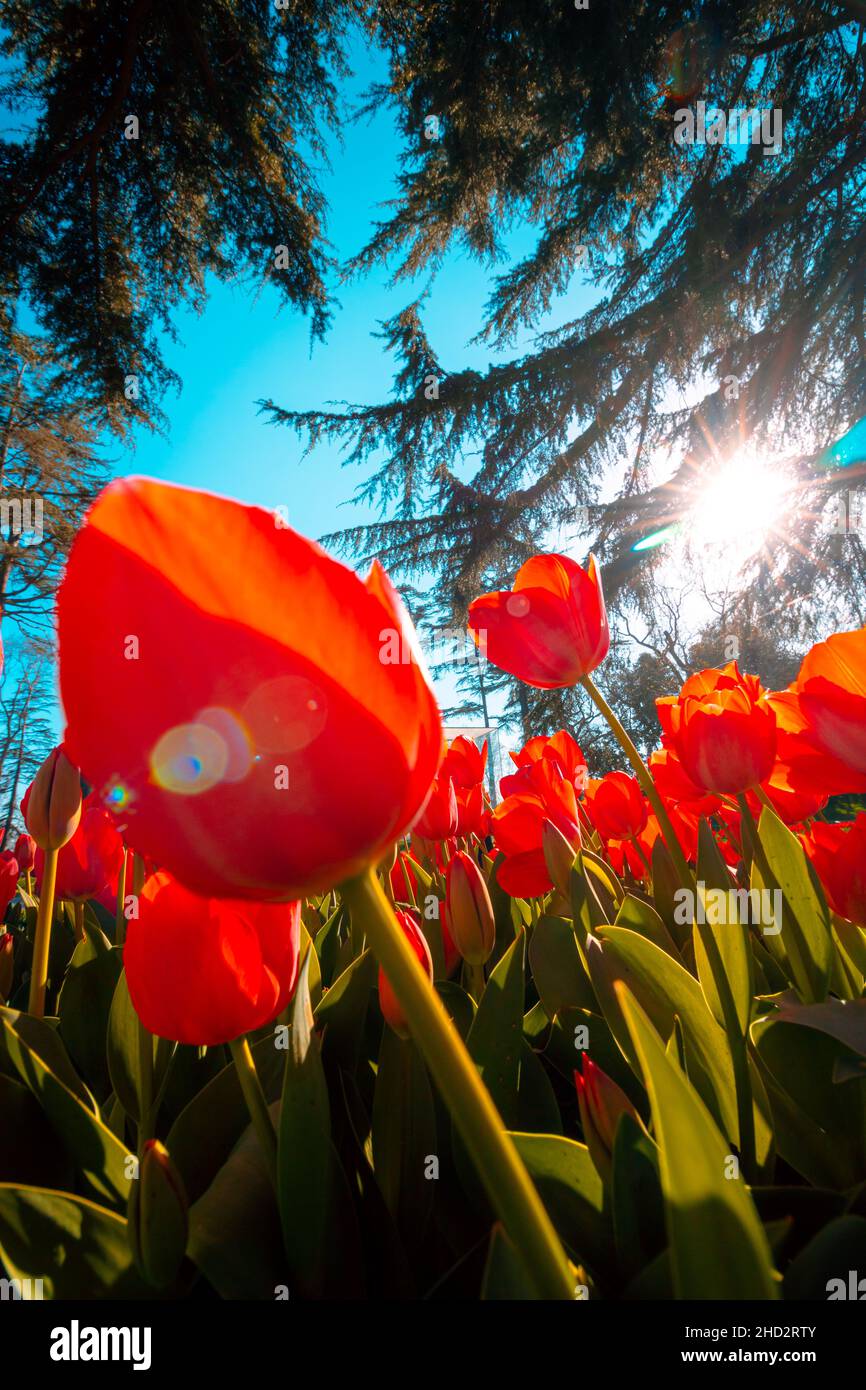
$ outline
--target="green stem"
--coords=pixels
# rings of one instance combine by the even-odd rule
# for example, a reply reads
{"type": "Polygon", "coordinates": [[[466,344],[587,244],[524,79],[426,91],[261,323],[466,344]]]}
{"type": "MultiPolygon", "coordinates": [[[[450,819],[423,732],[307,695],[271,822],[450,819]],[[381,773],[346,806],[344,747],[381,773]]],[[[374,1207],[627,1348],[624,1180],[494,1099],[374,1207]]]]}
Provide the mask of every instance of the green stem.
{"type": "Polygon", "coordinates": [[[277,1178],[277,1140],[265,1096],[260,1083],[248,1039],[242,1036],[229,1044],[244,1099],[257,1135],[269,1176],[276,1190],[277,1178]]]}
{"type": "Polygon", "coordinates": [[[629,762],[644,793],[647,797],[655,813],[663,836],[683,886],[693,894],[695,893],[695,881],[672,825],[668,812],[651,776],[632,740],[590,677],[586,675],[579,681],[605,719],[629,762]]]}
{"type": "Polygon", "coordinates": [[[484,969],[482,964],[467,963],[467,970],[471,994],[476,1003],[480,1003],[485,987],[485,982],[484,969]]]}
{"type": "Polygon", "coordinates": [[[125,911],[127,853],[125,849],[119,871],[115,923],[115,944],[122,946],[125,941],[126,920],[125,911]]]}
{"type": "Polygon", "coordinates": [[[139,1149],[143,1150],[144,1145],[150,1134],[153,1105],[153,1037],[139,1018],[138,1026],[139,1113],[139,1149]]]}
{"type": "Polygon", "coordinates": [[[521,1256],[542,1297],[571,1300],[574,1296],[574,1283],[564,1251],[537,1192],[469,1054],[394,917],[374,874],[370,870],[342,885],[342,893],[353,914],[361,918],[375,956],[388,977],[413,1034],[474,1163],[495,1210],[521,1256]]]}
{"type": "Polygon", "coordinates": [[[58,856],[59,850],[45,850],[44,862],[34,941],[28,1007],[29,1013],[41,1019],[44,1015],[45,999],[48,972],[50,941],[54,902],[58,856]]]}

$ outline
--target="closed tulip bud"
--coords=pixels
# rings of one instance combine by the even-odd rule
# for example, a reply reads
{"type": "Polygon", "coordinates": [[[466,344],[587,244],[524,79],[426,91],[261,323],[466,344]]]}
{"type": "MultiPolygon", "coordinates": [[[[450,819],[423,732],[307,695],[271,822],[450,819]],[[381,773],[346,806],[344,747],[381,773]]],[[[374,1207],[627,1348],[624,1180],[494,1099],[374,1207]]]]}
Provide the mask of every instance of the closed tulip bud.
{"type": "Polygon", "coordinates": [[[617,1124],[621,1115],[627,1113],[640,1124],[637,1111],[620,1087],[583,1052],[582,1057],[582,1073],[575,1071],[574,1076],[584,1137],[594,1165],[604,1181],[609,1181],[612,1169],[611,1160],[617,1124]]]}
{"type": "Polygon", "coordinates": [[[21,873],[27,873],[33,868],[36,848],[36,844],[32,836],[27,834],[21,834],[17,839],[14,851],[14,855],[21,873]]]}
{"type": "Polygon", "coordinates": [[[550,820],[546,820],[543,827],[542,842],[545,863],[552,882],[561,895],[569,900],[571,892],[571,874],[580,845],[579,836],[576,844],[572,844],[559,828],[550,820]]]}
{"type": "Polygon", "coordinates": [[[10,996],[12,988],[14,972],[14,938],[7,931],[0,935],[0,1002],[7,1000],[10,996]]]}
{"type": "Polygon", "coordinates": [[[132,1184],[128,1207],[128,1228],[134,1261],[139,1272],[148,1283],[157,1288],[166,1288],[174,1282],[180,1270],[185,1253],[188,1233],[187,1200],[181,1178],[164,1145],[155,1139],[145,1144],[137,1179],[132,1184]]]}
{"type": "MultiPolygon", "coordinates": [[[[401,1038],[408,1039],[410,1030],[403,1010],[383,969],[380,967],[378,975],[378,989],[380,1009],[387,1023],[401,1038]]],[[[426,974],[432,984],[433,978],[433,963],[428,944],[414,916],[408,911],[397,910],[396,915],[399,924],[426,974]]]]}
{"type": "Polygon", "coordinates": [[[451,858],[446,870],[446,900],[449,929],[454,943],[464,960],[471,965],[482,965],[492,953],[495,941],[495,918],[486,882],[477,864],[467,853],[460,851],[451,858]]]}
{"type": "Polygon", "coordinates": [[[45,851],[58,850],[72,838],[80,822],[82,803],[80,772],[69,760],[61,748],[56,747],[48,756],[39,769],[22,803],[26,827],[38,846],[45,851]]]}

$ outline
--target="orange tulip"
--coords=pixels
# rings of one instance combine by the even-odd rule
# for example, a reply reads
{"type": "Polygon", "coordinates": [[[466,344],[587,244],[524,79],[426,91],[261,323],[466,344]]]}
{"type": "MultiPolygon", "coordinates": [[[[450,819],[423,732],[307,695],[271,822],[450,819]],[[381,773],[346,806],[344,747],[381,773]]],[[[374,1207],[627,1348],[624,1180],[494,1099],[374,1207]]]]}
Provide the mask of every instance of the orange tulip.
{"type": "Polygon", "coordinates": [[[811,826],[808,834],[801,836],[801,840],[824,886],[830,905],[840,916],[861,924],[866,924],[866,811],[857,816],[853,822],[833,824],[817,821],[811,826]]]}
{"type": "Polygon", "coordinates": [[[493,664],[531,685],[546,689],[571,686],[595,669],[608,654],[610,635],[597,562],[591,557],[586,571],[568,556],[552,554],[533,557],[518,570],[513,591],[487,593],[470,603],[469,625],[477,644],[482,647],[493,664]]]}
{"type": "Polygon", "coordinates": [[[804,660],[792,687],[805,720],[807,736],[821,751],[844,764],[850,771],[849,784],[839,790],[862,790],[866,785],[862,775],[866,773],[866,627],[853,631],[838,633],[812,647],[804,660]]]}
{"type": "Polygon", "coordinates": [[[768,777],[774,764],[777,744],[776,718],[757,677],[742,674],[734,661],[721,670],[706,670],[688,678],[678,697],[666,697],[656,701],[665,745],[673,748],[692,782],[709,792],[736,794],[761,783],[768,777]]]}

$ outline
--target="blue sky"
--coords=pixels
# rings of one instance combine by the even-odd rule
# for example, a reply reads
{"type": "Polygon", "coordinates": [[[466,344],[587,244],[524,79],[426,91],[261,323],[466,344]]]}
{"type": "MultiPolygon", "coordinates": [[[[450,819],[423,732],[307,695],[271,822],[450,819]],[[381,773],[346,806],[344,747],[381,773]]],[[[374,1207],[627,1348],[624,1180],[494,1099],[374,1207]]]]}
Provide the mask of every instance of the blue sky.
{"type": "MultiPolygon", "coordinates": [[[[325,443],[303,460],[301,443],[291,431],[273,425],[257,411],[256,400],[270,398],[285,408],[311,409],[331,401],[378,402],[389,397],[395,363],[374,334],[380,323],[408,304],[427,283],[427,279],[390,286],[387,268],[336,289],[338,304],[326,340],[311,347],[308,320],[284,307],[270,285],[259,292],[211,281],[204,313],[182,312],[175,320],[180,342],[164,342],[165,358],[184,383],[179,396],[169,392],[161,404],[169,423],[164,437],[139,429],[129,449],[107,444],[117,473],[143,473],[190,486],[207,488],[269,507],[284,506],[295,529],[314,537],[370,519],[371,512],[351,504],[352,493],[364,477],[358,468],[342,468],[339,450],[325,443]]],[[[338,261],[360,250],[396,189],[399,142],[389,111],[370,120],[344,126],[342,143],[331,141],[330,168],[322,179],[329,206],[327,233],[338,261]]],[[[492,280],[479,265],[455,249],[439,273],[424,311],[425,325],[441,361],[448,366],[483,368],[497,356],[487,348],[469,344],[480,327],[492,280]]],[[[383,58],[357,43],[351,56],[354,75],[344,89],[351,108],[357,106],[369,82],[387,77],[383,58]]],[[[510,236],[509,253],[521,257],[533,243],[533,229],[524,226],[510,236]]],[[[587,291],[577,289],[559,307],[571,317],[589,302],[587,291]]],[[[452,698],[450,681],[439,688],[444,704],[452,698]]]]}

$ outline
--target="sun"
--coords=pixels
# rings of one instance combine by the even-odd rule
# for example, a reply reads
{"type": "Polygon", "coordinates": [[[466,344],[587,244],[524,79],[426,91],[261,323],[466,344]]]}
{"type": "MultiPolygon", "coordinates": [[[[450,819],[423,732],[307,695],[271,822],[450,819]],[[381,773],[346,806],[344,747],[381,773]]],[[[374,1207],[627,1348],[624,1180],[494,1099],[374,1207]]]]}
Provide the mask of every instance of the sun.
{"type": "Polygon", "coordinates": [[[768,535],[778,528],[787,509],[789,482],[780,470],[759,456],[741,453],[724,463],[703,488],[684,521],[687,541],[693,550],[720,548],[732,562],[741,563],[759,549],[768,535]]]}

